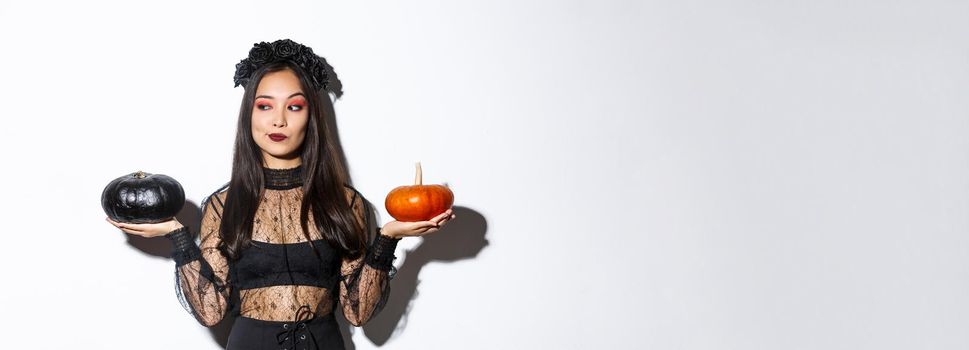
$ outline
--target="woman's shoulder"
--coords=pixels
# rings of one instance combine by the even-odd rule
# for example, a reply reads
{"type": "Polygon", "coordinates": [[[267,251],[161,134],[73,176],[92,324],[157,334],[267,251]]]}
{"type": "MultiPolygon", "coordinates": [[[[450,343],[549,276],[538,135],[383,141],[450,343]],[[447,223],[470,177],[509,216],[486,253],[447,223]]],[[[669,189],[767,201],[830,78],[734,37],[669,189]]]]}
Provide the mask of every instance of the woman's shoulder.
{"type": "Polygon", "coordinates": [[[220,209],[224,206],[225,201],[229,185],[229,183],[226,183],[205,197],[202,202],[201,208],[205,208],[210,205],[211,205],[220,209]]]}
{"type": "Polygon", "coordinates": [[[350,185],[346,183],[343,184],[344,188],[346,197],[349,202],[353,204],[357,197],[364,198],[364,197],[357,189],[350,185]]]}

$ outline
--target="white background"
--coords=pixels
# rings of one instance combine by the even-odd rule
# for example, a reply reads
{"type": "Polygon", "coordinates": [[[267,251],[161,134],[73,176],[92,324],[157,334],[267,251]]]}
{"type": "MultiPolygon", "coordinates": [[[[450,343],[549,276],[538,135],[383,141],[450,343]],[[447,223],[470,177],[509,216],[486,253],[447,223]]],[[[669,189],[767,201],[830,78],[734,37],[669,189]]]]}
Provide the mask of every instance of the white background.
{"type": "MultiPolygon", "coordinates": [[[[312,47],[334,66],[346,94],[335,102],[339,134],[357,187],[379,208],[388,190],[412,182],[414,161],[422,161],[426,183],[448,183],[455,193],[457,218],[409,276],[413,299],[393,301],[407,316],[380,314],[382,326],[354,332],[355,348],[432,349],[558,348],[676,349],[969,349],[969,67],[969,3],[962,1],[509,1],[203,2],[7,1],[0,3],[0,97],[3,121],[3,227],[2,347],[121,349],[217,349],[213,336],[182,309],[174,295],[172,261],[137,250],[120,231],[106,223],[98,197],[111,179],[140,169],[176,177],[194,205],[228,180],[241,88],[232,88],[234,66],[255,42],[289,38],[312,47]]],[[[399,245],[397,267],[432,238],[409,238],[399,245]]]]}

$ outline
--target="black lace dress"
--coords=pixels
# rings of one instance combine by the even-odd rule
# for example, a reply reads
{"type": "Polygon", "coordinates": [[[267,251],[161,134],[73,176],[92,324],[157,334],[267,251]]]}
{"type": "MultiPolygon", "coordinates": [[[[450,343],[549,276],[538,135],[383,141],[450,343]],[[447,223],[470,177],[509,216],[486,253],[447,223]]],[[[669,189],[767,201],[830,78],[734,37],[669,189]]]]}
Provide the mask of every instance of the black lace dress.
{"type": "Polygon", "coordinates": [[[299,220],[302,195],[302,165],[289,169],[264,169],[266,184],[253,223],[252,244],[244,250],[238,260],[229,261],[219,248],[221,240],[219,230],[223,205],[226,201],[227,185],[203,200],[201,230],[198,244],[186,227],[167,234],[175,247],[177,293],[182,304],[201,324],[208,326],[216,325],[230,312],[237,312],[239,316],[230,333],[227,349],[343,349],[343,342],[333,312],[340,305],[349,324],[362,326],[382,309],[389,295],[389,282],[395,271],[392,264],[398,240],[379,234],[380,229],[371,223],[370,209],[362,195],[352,187],[345,186],[346,199],[350,204],[361,227],[365,227],[373,238],[366,253],[354,259],[342,258],[327,242],[316,228],[311,214],[308,219],[310,241],[303,235],[299,220]],[[318,256],[313,249],[314,245],[320,251],[318,256]]]}

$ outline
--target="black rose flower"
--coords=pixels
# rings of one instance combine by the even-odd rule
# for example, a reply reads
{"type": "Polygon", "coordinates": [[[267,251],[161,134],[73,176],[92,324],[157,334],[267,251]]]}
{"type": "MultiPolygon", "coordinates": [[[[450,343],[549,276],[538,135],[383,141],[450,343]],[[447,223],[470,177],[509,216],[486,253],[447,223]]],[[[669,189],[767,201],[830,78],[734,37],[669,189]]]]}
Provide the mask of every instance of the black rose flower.
{"type": "Polygon", "coordinates": [[[317,87],[325,89],[328,83],[328,79],[325,65],[319,62],[311,66],[309,72],[318,85],[317,87]]]}
{"type": "Polygon", "coordinates": [[[237,63],[234,78],[235,86],[244,85],[250,76],[253,71],[252,66],[247,58],[237,63]]]}
{"type": "Polygon", "coordinates": [[[307,56],[301,53],[299,53],[290,58],[290,60],[291,60],[299,66],[304,68],[308,66],[312,63],[312,60],[307,56]]]}
{"type": "Polygon", "coordinates": [[[252,63],[258,65],[263,63],[268,62],[273,54],[273,48],[270,44],[265,42],[260,42],[262,43],[255,44],[249,53],[249,58],[252,63]]]}
{"type": "Polygon", "coordinates": [[[276,56],[280,58],[289,58],[295,55],[299,50],[299,46],[302,46],[288,39],[282,39],[284,40],[279,40],[273,43],[273,50],[276,56]]]}
{"type": "Polygon", "coordinates": [[[308,59],[310,58],[314,58],[318,57],[316,56],[311,48],[307,46],[300,45],[300,47],[299,51],[297,55],[306,59],[309,61],[313,61],[308,59]]]}

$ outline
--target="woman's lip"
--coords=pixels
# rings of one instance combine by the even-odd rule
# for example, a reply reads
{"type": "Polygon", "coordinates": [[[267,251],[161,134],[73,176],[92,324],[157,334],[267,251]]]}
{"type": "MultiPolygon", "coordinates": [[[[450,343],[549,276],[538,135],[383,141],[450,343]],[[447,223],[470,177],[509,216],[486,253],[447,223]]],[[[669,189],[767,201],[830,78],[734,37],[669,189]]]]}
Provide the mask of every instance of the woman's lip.
{"type": "Polygon", "coordinates": [[[285,140],[288,137],[282,134],[270,134],[269,136],[272,140],[277,142],[285,140]]]}

